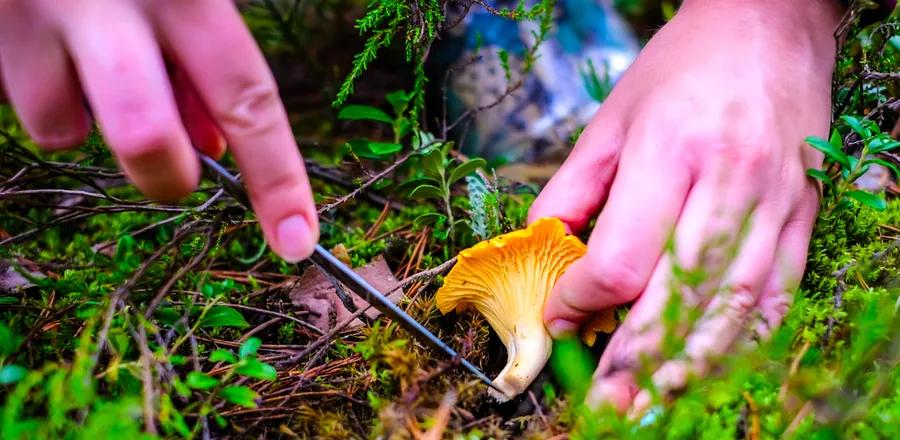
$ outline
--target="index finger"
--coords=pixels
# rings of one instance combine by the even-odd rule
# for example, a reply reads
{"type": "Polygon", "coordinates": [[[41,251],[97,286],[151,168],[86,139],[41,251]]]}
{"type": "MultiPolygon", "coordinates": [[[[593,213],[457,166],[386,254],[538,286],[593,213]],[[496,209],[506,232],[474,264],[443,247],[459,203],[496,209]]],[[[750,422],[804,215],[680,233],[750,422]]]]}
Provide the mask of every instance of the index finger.
{"type": "Polygon", "coordinates": [[[273,77],[262,54],[232,3],[213,0],[199,0],[188,2],[167,2],[151,11],[166,51],[189,77],[229,145],[246,182],[250,197],[264,233],[273,249],[288,261],[298,261],[310,255],[318,238],[318,222],[308,178],[273,77]]]}

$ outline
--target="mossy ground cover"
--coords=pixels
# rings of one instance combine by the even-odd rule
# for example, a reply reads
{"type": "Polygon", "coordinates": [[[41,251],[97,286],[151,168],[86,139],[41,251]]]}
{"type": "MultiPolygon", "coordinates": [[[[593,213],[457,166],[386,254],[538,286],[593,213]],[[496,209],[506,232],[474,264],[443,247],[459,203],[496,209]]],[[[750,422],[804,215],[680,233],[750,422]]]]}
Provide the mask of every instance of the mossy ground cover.
{"type": "MultiPolygon", "coordinates": [[[[577,404],[596,355],[571,342],[558,345],[551,366],[526,395],[500,406],[487,398],[483,385],[419,346],[391,322],[379,319],[349,333],[310,328],[290,297],[296,279],[309,265],[288,265],[266,249],[255,219],[207,179],[189,199],[177,204],[148,203],[125,181],[96,134],[76,153],[42,154],[30,143],[7,106],[0,113],[0,276],[14,285],[0,293],[0,438],[272,437],[295,438],[546,438],[568,434],[574,438],[900,438],[900,319],[900,201],[888,190],[882,203],[852,197],[854,173],[830,159],[823,207],[810,248],[807,271],[783,326],[767,340],[748,340],[716,364],[714,371],[634,421],[607,410],[591,412],[577,404]]],[[[346,30],[326,39],[312,37],[351,26],[367,9],[358,2],[330,1],[313,6],[269,1],[245,9],[247,20],[275,65],[322,210],[322,243],[330,248],[341,246],[355,267],[382,255],[404,288],[402,307],[491,374],[501,369],[506,355],[482,318],[474,315],[439,316],[432,297],[452,256],[475,242],[522,226],[537,186],[495,177],[481,162],[465,156],[420,114],[426,103],[421,64],[428,45],[439,34],[442,2],[419,2],[423,14],[405,3],[373,2],[363,32],[377,42],[367,44],[346,30]],[[380,107],[390,123],[372,122],[332,107],[357,52],[378,49],[360,70],[350,101],[380,107]],[[291,59],[304,70],[298,77],[293,73],[291,59]],[[398,38],[394,48],[384,38],[398,38]]],[[[897,16],[867,26],[848,21],[835,79],[835,126],[842,152],[866,156],[896,121],[897,84],[871,73],[897,74],[900,49],[897,16]]],[[[512,19],[543,20],[541,8],[503,12],[512,19]]],[[[673,302],[665,318],[675,321],[685,313],[673,302]]],[[[871,155],[894,164],[898,158],[888,151],[871,155]]]]}

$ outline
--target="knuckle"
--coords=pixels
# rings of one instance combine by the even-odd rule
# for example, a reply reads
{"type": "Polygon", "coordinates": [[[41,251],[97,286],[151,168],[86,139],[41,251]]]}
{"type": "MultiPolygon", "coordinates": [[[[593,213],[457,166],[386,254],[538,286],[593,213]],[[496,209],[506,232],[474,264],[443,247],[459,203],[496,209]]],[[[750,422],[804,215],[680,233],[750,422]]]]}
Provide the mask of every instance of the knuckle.
{"type": "Polygon", "coordinates": [[[139,127],[135,126],[107,133],[108,140],[120,158],[126,161],[138,161],[154,159],[165,152],[170,146],[175,144],[174,130],[171,124],[155,123],[139,127]]]}
{"type": "Polygon", "coordinates": [[[734,147],[735,153],[735,165],[740,169],[742,169],[751,174],[756,174],[769,168],[773,158],[773,155],[769,149],[763,146],[764,144],[739,144],[734,147]]]}
{"type": "Polygon", "coordinates": [[[732,288],[725,301],[726,312],[726,316],[732,317],[737,320],[741,320],[750,314],[755,307],[757,302],[756,296],[748,285],[737,285],[732,288]]]}
{"type": "Polygon", "coordinates": [[[299,174],[284,172],[276,172],[271,175],[266,176],[265,180],[256,185],[249,181],[254,178],[249,175],[247,177],[249,183],[248,188],[251,199],[267,205],[271,203],[284,203],[285,200],[295,200],[297,191],[302,185],[299,174]]]}
{"type": "Polygon", "coordinates": [[[722,155],[727,159],[731,166],[746,173],[755,174],[766,169],[773,158],[771,151],[766,147],[766,143],[760,142],[720,142],[714,147],[714,151],[722,155]]]}
{"type": "Polygon", "coordinates": [[[782,317],[786,315],[792,302],[792,296],[785,291],[780,291],[772,294],[770,298],[766,303],[766,307],[771,310],[767,310],[771,313],[767,315],[767,322],[772,329],[780,323],[782,317]]]}
{"type": "Polygon", "coordinates": [[[273,81],[261,80],[249,80],[242,82],[233,92],[230,99],[226,100],[219,106],[213,110],[214,116],[218,122],[222,125],[224,130],[250,136],[270,132],[281,124],[284,116],[277,87],[273,81]]]}
{"type": "Polygon", "coordinates": [[[718,132],[697,134],[687,138],[685,149],[693,152],[693,156],[710,158],[713,162],[745,174],[756,174],[772,170],[772,163],[776,156],[776,149],[772,147],[774,143],[767,139],[759,137],[743,137],[736,141],[732,134],[718,132]]]}
{"type": "Polygon", "coordinates": [[[645,280],[635,269],[624,263],[624,259],[607,256],[600,256],[592,261],[593,269],[589,276],[594,288],[612,295],[623,302],[627,302],[635,300],[643,288],[645,280]]]}

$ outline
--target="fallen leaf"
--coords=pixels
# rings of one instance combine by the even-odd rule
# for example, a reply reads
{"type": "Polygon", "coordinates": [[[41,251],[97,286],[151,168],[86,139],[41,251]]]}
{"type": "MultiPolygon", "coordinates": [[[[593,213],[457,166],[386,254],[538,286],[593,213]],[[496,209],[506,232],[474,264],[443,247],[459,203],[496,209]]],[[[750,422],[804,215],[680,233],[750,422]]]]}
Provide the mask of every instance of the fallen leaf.
{"type": "MultiPolygon", "coordinates": [[[[14,293],[23,289],[35,286],[23,273],[7,260],[0,260],[0,293],[14,293]]],[[[28,271],[29,278],[45,278],[44,274],[34,271],[28,271]]]]}
{"type": "MultiPolygon", "coordinates": [[[[310,266],[291,288],[289,296],[294,306],[308,312],[306,319],[312,324],[324,331],[328,331],[338,323],[344,321],[354,313],[347,306],[356,309],[368,306],[365,300],[353,293],[345,286],[339,283],[316,266],[310,266]]],[[[378,256],[372,262],[353,270],[378,290],[384,293],[396,288],[398,282],[382,256],[378,256]]],[[[389,299],[396,303],[404,294],[401,288],[389,295],[389,299]]],[[[346,327],[346,331],[354,330],[364,325],[361,320],[356,319],[346,327]]],[[[370,318],[375,318],[381,313],[371,307],[365,314],[370,318]]]]}

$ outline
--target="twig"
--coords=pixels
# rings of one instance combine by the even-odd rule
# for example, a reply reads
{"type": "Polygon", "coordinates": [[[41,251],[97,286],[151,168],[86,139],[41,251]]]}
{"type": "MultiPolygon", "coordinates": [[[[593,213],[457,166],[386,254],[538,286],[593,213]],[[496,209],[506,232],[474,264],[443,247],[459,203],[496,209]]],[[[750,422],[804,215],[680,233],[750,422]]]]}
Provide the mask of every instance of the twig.
{"type": "Polygon", "coordinates": [[[155,422],[155,416],[154,403],[156,399],[156,394],[153,383],[153,378],[151,362],[153,355],[149,348],[146,336],[146,331],[143,323],[138,323],[136,332],[132,331],[133,336],[137,340],[141,355],[140,359],[141,367],[141,378],[143,385],[143,410],[145,422],[145,431],[153,436],[158,434],[155,422]]]}
{"type": "Polygon", "coordinates": [[[408,160],[411,156],[420,150],[414,150],[405,154],[400,158],[377,174],[349,193],[340,197],[333,202],[326,204],[319,208],[317,212],[321,214],[328,212],[352,199],[370,187],[379,180],[393,171],[408,160]]]}
{"type": "Polygon", "coordinates": [[[150,319],[159,304],[175,283],[199,265],[209,252],[213,243],[213,235],[216,230],[215,225],[211,225],[206,232],[206,239],[203,248],[185,265],[180,267],[173,276],[168,279],[158,291],[158,292],[150,302],[146,308],[144,315],[146,319],[150,319]]]}
{"type": "MultiPolygon", "coordinates": [[[[324,335],[324,332],[316,326],[308,322],[303,321],[295,317],[275,311],[239,304],[218,302],[215,304],[229,307],[251,311],[274,316],[288,320],[296,323],[320,335],[324,335]]],[[[175,305],[186,305],[186,303],[178,301],[171,301],[168,303],[175,305]]],[[[205,306],[206,303],[198,302],[192,304],[198,306],[205,306]]]]}
{"type": "Polygon", "coordinates": [[[155,251],[147,260],[142,263],[129,279],[110,296],[109,305],[104,313],[101,328],[97,335],[97,347],[91,357],[91,365],[97,365],[98,359],[106,344],[109,330],[114,315],[122,301],[127,297],[133,287],[137,282],[161,256],[176,246],[188,235],[193,231],[194,224],[190,224],[175,232],[173,239],[155,251]]]}

